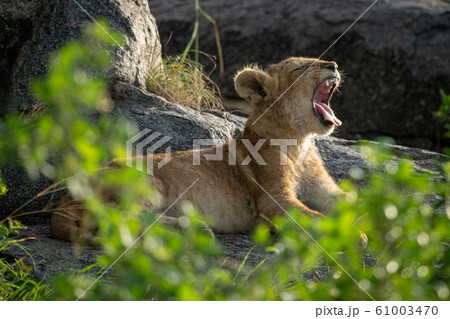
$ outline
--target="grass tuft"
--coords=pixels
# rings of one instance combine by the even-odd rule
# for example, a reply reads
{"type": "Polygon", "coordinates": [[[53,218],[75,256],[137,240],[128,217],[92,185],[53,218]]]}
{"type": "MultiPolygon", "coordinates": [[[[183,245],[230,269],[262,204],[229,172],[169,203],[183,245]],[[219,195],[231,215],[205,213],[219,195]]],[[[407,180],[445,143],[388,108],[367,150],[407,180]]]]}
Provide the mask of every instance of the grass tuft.
{"type": "Polygon", "coordinates": [[[192,107],[198,109],[213,109],[224,110],[220,98],[220,91],[218,87],[209,77],[204,71],[203,65],[188,58],[184,59],[181,55],[175,57],[166,57],[163,61],[163,65],[156,66],[151,69],[149,73],[150,75],[147,90],[152,93],[159,95],[170,101],[172,101],[187,107],[192,107]]]}

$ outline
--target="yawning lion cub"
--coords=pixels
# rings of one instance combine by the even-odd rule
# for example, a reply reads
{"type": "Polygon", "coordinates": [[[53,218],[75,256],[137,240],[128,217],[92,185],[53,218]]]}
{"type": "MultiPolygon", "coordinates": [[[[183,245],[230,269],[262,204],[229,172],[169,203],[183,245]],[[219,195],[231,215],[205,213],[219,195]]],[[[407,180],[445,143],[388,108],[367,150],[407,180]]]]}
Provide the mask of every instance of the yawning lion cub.
{"type": "MultiPolygon", "coordinates": [[[[164,222],[177,226],[179,213],[179,207],[171,206],[182,193],[182,200],[188,200],[213,222],[210,226],[213,231],[219,233],[247,233],[252,231],[258,223],[266,221],[277,215],[285,215],[284,210],[294,206],[311,215],[321,215],[332,207],[334,197],[342,192],[325,169],[311,138],[318,135],[329,135],[341,122],[334,114],[329,105],[330,98],[340,83],[337,63],[305,58],[289,58],[263,71],[256,67],[247,67],[237,73],[234,80],[238,94],[254,105],[254,110],[248,120],[244,131],[239,137],[223,145],[198,151],[175,152],[171,156],[171,161],[158,170],[158,162],[164,160],[164,155],[153,155],[154,177],[148,177],[164,199],[164,205],[157,210],[165,211],[165,207],[171,207],[164,215],[164,222]],[[210,160],[218,152],[223,155],[221,160],[210,160]],[[193,157],[199,158],[199,165],[193,165],[193,157]],[[196,184],[189,188],[196,179],[196,184]]],[[[51,232],[54,237],[72,241],[78,240],[80,236],[87,236],[83,226],[83,207],[70,205],[70,200],[63,204],[68,214],[75,215],[75,219],[55,214],[51,221],[51,232]]],[[[117,162],[111,162],[110,167],[118,166],[117,162]]]]}

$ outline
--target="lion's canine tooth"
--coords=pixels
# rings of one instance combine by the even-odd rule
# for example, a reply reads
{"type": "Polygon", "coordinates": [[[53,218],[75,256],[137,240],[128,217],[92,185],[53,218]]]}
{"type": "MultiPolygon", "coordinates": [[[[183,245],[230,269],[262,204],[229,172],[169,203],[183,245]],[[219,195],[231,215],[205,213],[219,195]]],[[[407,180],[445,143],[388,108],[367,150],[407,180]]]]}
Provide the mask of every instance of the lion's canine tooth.
{"type": "Polygon", "coordinates": [[[330,86],[329,80],[327,78],[326,83],[327,84],[325,85],[330,86]]]}

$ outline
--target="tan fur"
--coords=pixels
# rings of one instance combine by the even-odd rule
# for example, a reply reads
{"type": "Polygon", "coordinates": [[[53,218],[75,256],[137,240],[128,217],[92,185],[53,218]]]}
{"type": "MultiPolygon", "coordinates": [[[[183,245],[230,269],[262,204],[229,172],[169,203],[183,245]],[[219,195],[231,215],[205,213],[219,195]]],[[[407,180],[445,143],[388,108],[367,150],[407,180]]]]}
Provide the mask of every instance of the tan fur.
{"type": "MultiPolygon", "coordinates": [[[[329,135],[335,127],[322,124],[314,113],[312,105],[312,97],[319,84],[331,77],[341,78],[337,71],[330,68],[335,62],[331,62],[302,58],[290,58],[270,67],[266,72],[255,67],[248,67],[238,72],[235,78],[235,87],[240,96],[251,102],[255,107],[247,122],[245,129],[241,136],[221,146],[200,150],[201,165],[193,165],[193,151],[173,152],[171,161],[158,170],[156,164],[163,159],[165,155],[154,155],[154,177],[149,177],[164,199],[164,205],[159,209],[162,211],[169,206],[198,178],[197,182],[183,195],[182,200],[188,200],[206,216],[210,217],[213,222],[210,226],[215,233],[247,233],[252,231],[257,224],[285,214],[283,210],[294,207],[312,215],[320,215],[329,211],[333,204],[334,196],[343,193],[327,172],[311,139],[317,135],[329,135]],[[253,158],[248,165],[240,165],[250,153],[244,143],[247,139],[254,146],[261,138],[266,140],[258,152],[268,165],[259,165],[253,158]],[[272,139],[297,139],[298,144],[287,146],[287,165],[281,165],[280,161],[281,151],[280,146],[270,144],[272,139]],[[204,155],[216,154],[217,148],[223,152],[223,160],[217,161],[207,160],[204,155]],[[230,165],[229,156],[234,144],[236,148],[236,165],[230,165]],[[292,71],[304,65],[312,65],[297,71],[292,71]],[[268,196],[265,191],[271,195],[273,199],[268,196]]],[[[74,241],[83,233],[81,219],[74,221],[56,214],[51,221],[51,230],[54,237],[74,241]]],[[[176,226],[180,214],[179,205],[174,205],[165,215],[165,222],[176,226]]],[[[81,210],[66,208],[67,212],[82,215],[81,210]]],[[[116,161],[110,166],[117,166],[116,161]]]]}

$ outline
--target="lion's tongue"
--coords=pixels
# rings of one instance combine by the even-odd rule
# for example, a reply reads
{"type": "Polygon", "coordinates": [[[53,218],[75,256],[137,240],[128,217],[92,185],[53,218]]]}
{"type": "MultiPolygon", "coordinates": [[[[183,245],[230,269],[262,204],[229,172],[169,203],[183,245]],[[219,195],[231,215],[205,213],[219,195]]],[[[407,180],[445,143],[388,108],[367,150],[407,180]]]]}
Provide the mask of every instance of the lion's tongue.
{"type": "Polygon", "coordinates": [[[324,103],[318,102],[314,102],[314,106],[315,106],[317,112],[323,116],[324,120],[332,123],[337,126],[341,126],[342,122],[336,117],[331,109],[324,103]]]}

